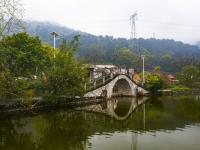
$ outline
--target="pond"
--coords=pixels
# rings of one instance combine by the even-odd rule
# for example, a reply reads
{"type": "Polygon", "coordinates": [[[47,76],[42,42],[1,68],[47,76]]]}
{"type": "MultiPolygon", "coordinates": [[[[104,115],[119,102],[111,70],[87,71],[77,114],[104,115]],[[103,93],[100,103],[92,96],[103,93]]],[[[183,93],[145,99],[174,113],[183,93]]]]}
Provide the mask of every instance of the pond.
{"type": "Polygon", "coordinates": [[[143,98],[139,99],[131,98],[116,98],[99,104],[81,107],[71,110],[65,110],[42,112],[34,112],[31,114],[5,115],[1,115],[0,120],[0,150],[82,150],[86,149],[97,150],[161,150],[180,150],[184,149],[195,150],[200,150],[200,96],[160,96],[162,97],[143,98]]]}

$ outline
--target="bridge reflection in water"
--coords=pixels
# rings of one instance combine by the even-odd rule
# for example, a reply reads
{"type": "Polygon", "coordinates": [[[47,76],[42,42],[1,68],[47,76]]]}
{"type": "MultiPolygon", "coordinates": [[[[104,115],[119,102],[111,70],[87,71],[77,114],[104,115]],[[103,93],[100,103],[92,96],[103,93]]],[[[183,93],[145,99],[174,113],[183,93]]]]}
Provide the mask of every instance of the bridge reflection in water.
{"type": "MultiPolygon", "coordinates": [[[[129,118],[127,117],[132,117],[133,112],[138,110],[136,109],[141,106],[143,111],[143,130],[145,130],[145,121],[146,115],[145,106],[145,102],[148,98],[147,97],[143,97],[139,99],[138,99],[135,97],[123,97],[117,98],[117,97],[106,101],[106,102],[99,104],[76,108],[76,110],[79,110],[92,112],[99,113],[103,115],[106,115],[119,121],[123,121],[127,119],[129,118]]],[[[131,139],[130,137],[131,148],[132,150],[136,150],[137,149],[138,141],[138,133],[136,130],[135,132],[131,132],[131,139]]]]}
{"type": "Polygon", "coordinates": [[[142,104],[148,99],[145,97],[138,99],[135,97],[121,97],[119,98],[114,98],[107,100],[107,101],[100,104],[98,104],[82,107],[76,108],[76,110],[81,110],[93,112],[100,113],[111,117],[115,119],[116,120],[126,120],[132,113],[134,111],[142,104]]]}

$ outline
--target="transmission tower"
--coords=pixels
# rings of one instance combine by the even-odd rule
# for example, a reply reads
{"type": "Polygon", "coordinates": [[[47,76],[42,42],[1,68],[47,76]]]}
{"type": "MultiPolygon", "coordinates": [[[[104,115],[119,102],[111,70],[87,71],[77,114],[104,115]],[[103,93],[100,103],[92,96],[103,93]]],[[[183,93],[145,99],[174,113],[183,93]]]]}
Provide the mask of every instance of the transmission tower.
{"type": "Polygon", "coordinates": [[[137,38],[136,27],[136,23],[137,15],[138,15],[136,11],[133,15],[132,14],[130,18],[129,21],[130,19],[131,31],[131,39],[136,39],[137,38]]]}

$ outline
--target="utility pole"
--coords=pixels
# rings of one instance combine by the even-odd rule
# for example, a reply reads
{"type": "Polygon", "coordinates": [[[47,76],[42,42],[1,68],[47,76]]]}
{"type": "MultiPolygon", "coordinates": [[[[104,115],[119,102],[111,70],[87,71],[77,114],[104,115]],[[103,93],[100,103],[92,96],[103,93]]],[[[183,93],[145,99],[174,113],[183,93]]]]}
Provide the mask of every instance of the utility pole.
{"type": "Polygon", "coordinates": [[[144,61],[145,55],[141,55],[142,61],[142,75],[143,73],[142,80],[142,85],[146,84],[145,83],[145,79],[144,70],[144,61]]]}
{"type": "Polygon", "coordinates": [[[53,42],[54,46],[54,60],[55,58],[55,54],[56,42],[56,37],[59,36],[56,32],[53,32],[49,34],[53,35],[54,39],[54,44],[53,42]]]}

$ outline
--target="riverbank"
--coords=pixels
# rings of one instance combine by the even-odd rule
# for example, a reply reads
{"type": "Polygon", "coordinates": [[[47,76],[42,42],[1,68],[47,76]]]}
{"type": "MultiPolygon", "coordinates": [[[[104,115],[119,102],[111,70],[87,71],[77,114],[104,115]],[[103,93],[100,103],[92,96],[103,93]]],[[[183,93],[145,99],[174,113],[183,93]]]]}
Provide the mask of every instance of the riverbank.
{"type": "Polygon", "coordinates": [[[195,89],[181,90],[176,90],[166,89],[162,89],[164,90],[160,90],[156,93],[159,95],[173,96],[174,95],[200,95],[200,89],[195,89]]]}
{"type": "MultiPolygon", "coordinates": [[[[5,114],[20,113],[25,113],[39,111],[52,110],[56,110],[64,108],[73,108],[82,106],[98,104],[107,100],[103,97],[89,98],[79,98],[71,99],[63,97],[55,98],[47,98],[43,99],[40,97],[37,98],[32,98],[22,99],[10,100],[0,101],[0,114],[7,113],[5,114]]],[[[196,89],[180,91],[176,91],[167,89],[163,90],[159,90],[156,94],[157,95],[169,96],[188,95],[200,95],[200,89],[196,89]]],[[[139,98],[145,96],[138,93],[137,96],[139,98]]],[[[144,95],[150,97],[153,95],[151,94],[147,94],[149,95],[144,95]]]]}
{"type": "Polygon", "coordinates": [[[37,98],[35,99],[33,104],[31,104],[31,105],[22,101],[17,100],[13,100],[8,102],[0,102],[0,113],[23,113],[36,111],[47,110],[54,110],[64,108],[71,108],[83,106],[87,105],[100,103],[104,101],[105,101],[105,99],[101,97],[97,97],[99,98],[89,98],[91,99],[83,98],[74,99],[68,100],[70,99],[65,99],[61,98],[56,100],[43,100],[39,98],[37,98]]]}

